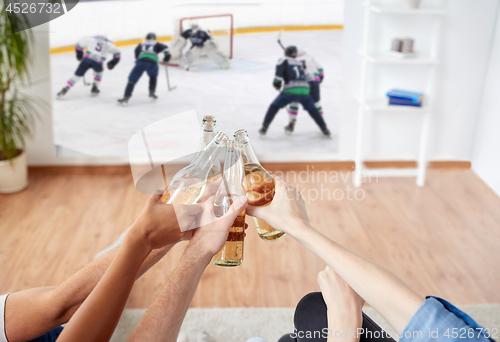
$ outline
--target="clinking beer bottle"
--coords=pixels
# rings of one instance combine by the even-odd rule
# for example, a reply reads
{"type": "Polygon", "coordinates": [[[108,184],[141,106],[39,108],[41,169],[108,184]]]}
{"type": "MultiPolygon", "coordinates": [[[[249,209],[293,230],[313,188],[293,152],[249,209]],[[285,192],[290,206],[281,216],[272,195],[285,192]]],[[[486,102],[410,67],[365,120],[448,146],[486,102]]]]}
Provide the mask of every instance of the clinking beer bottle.
{"type": "Polygon", "coordinates": [[[206,186],[209,173],[217,159],[220,152],[226,145],[228,138],[224,133],[218,132],[206,147],[196,155],[189,165],[185,167],[176,173],[164,193],[159,200],[168,204],[193,204],[197,202],[203,194],[206,186]]]}
{"type": "MultiPolygon", "coordinates": [[[[252,206],[265,206],[269,205],[274,197],[275,188],[275,184],[273,179],[267,170],[265,170],[259,162],[252,148],[247,131],[242,129],[234,133],[235,140],[241,144],[243,162],[244,166],[245,176],[243,184],[247,190],[248,204],[252,206]]],[[[263,240],[270,241],[278,240],[285,235],[285,233],[275,229],[266,222],[258,218],[254,218],[258,233],[263,240]]]]}
{"type": "MultiPolygon", "coordinates": [[[[202,151],[210,142],[214,138],[216,134],[215,127],[216,129],[216,119],[212,116],[208,115],[203,117],[202,122],[202,134],[199,145],[199,151],[202,151]]],[[[208,178],[208,183],[215,181],[220,177],[220,163],[217,159],[212,167],[209,173],[208,178]]]]}
{"type": "MultiPolygon", "coordinates": [[[[242,184],[244,173],[243,165],[241,155],[240,144],[232,140],[227,143],[227,145],[224,163],[224,170],[222,176],[222,182],[216,194],[214,202],[214,214],[219,217],[227,213],[234,201],[245,195],[245,191],[242,184]]],[[[245,227],[245,210],[235,220],[230,229],[227,240],[221,250],[212,258],[212,263],[219,266],[237,266],[241,264],[243,260],[243,254],[245,227]]]]}

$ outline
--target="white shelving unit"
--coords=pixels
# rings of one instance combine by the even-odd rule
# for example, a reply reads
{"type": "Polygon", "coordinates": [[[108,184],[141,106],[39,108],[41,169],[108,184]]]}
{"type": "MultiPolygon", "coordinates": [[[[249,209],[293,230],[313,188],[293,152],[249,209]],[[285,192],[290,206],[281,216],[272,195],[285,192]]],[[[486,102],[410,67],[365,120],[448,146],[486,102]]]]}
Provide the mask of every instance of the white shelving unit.
{"type": "Polygon", "coordinates": [[[396,113],[414,113],[421,116],[423,120],[420,137],[417,169],[368,169],[376,172],[379,177],[416,177],[416,184],[420,187],[424,186],[425,182],[427,162],[426,154],[430,117],[432,113],[432,98],[436,68],[440,63],[438,56],[439,44],[438,39],[440,35],[441,19],[447,12],[442,8],[425,8],[411,9],[400,7],[376,5],[369,0],[365,3],[364,20],[363,45],[359,53],[361,60],[360,88],[357,94],[353,95],[358,104],[357,136],[356,147],[354,185],[359,188],[362,183],[364,168],[363,138],[365,131],[364,123],[366,114],[383,112],[396,113]],[[390,56],[388,52],[369,52],[369,40],[372,20],[383,20],[388,16],[396,16],[431,16],[433,20],[430,55],[418,55],[414,58],[408,59],[400,59],[390,56]],[[429,73],[425,95],[425,100],[422,107],[413,107],[388,105],[387,98],[378,98],[373,99],[367,98],[366,89],[368,78],[368,67],[375,67],[379,65],[393,65],[413,67],[418,66],[429,67],[429,73]]]}

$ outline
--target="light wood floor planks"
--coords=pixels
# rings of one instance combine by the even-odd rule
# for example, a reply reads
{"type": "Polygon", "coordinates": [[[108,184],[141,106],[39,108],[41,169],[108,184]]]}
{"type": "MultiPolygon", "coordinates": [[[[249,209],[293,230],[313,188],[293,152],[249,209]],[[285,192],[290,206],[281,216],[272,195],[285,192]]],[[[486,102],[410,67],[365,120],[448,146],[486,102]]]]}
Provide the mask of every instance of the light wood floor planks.
{"type": "MultiPolygon", "coordinates": [[[[297,184],[305,195],[312,224],[327,235],[386,266],[422,294],[441,296],[457,304],[500,302],[500,200],[471,170],[436,169],[429,171],[427,187],[421,189],[416,187],[413,178],[374,179],[357,193],[359,200],[355,200],[351,180],[343,181],[339,172],[345,177],[349,171],[336,171],[325,163],[307,170],[304,165],[282,164],[267,164],[268,169],[273,172],[282,171],[291,182],[295,177],[285,172],[302,172],[302,179],[309,177],[309,182],[297,184]],[[318,171],[328,172],[328,182],[318,181],[318,171]],[[327,199],[327,195],[339,197],[343,193],[342,200],[327,199]],[[312,200],[323,193],[324,199],[312,200]],[[335,171],[340,181],[335,182],[335,171]]],[[[135,190],[128,167],[71,168],[35,168],[30,171],[30,187],[18,194],[0,196],[0,294],[38,286],[57,285],[91,260],[94,255],[111,243],[134,221],[148,196],[135,190]]],[[[245,259],[240,267],[227,269],[210,265],[206,270],[192,304],[196,307],[284,306],[291,307],[307,292],[318,290],[316,275],[324,267],[324,263],[290,237],[274,242],[264,242],[258,237],[251,218],[246,218],[250,226],[245,243],[245,259]]],[[[147,307],[169,273],[175,267],[186,243],[180,244],[136,283],[128,303],[131,308],[147,307]]]]}

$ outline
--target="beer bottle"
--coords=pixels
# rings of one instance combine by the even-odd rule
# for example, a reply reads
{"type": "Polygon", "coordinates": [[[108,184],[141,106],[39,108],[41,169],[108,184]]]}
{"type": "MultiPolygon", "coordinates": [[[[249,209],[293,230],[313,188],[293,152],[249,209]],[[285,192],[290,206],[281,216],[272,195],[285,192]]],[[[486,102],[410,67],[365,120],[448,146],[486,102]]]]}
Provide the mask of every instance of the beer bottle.
{"type": "Polygon", "coordinates": [[[206,186],[208,176],[215,162],[218,161],[218,156],[222,148],[226,146],[228,138],[226,134],[218,132],[206,147],[196,155],[189,165],[177,172],[160,199],[163,202],[169,204],[193,204],[197,202],[203,194],[206,186]]]}
{"type": "MultiPolygon", "coordinates": [[[[262,167],[253,151],[247,131],[242,129],[234,133],[235,140],[241,144],[242,156],[244,167],[245,176],[243,184],[247,192],[248,204],[252,206],[265,206],[269,205],[274,197],[275,188],[275,184],[273,179],[267,170],[262,167]]],[[[263,240],[270,241],[278,240],[285,235],[285,233],[275,229],[266,222],[258,218],[254,218],[257,230],[259,235],[263,240]]]]}
{"type": "MultiPolygon", "coordinates": [[[[217,121],[213,116],[208,115],[203,117],[202,122],[202,134],[200,139],[199,148],[198,150],[201,151],[207,146],[216,134],[215,130],[217,121]]],[[[220,163],[217,159],[212,167],[209,173],[207,182],[210,183],[217,180],[220,175],[220,163]]]]}
{"type": "MultiPolygon", "coordinates": [[[[245,191],[242,185],[244,173],[243,165],[241,155],[240,144],[231,139],[227,145],[221,184],[216,194],[214,202],[214,212],[217,217],[222,216],[227,213],[234,201],[245,195],[245,191]]],[[[235,220],[231,226],[227,240],[222,248],[212,259],[212,263],[219,266],[237,266],[241,264],[243,260],[243,254],[245,227],[245,211],[243,211],[235,220]]]]}

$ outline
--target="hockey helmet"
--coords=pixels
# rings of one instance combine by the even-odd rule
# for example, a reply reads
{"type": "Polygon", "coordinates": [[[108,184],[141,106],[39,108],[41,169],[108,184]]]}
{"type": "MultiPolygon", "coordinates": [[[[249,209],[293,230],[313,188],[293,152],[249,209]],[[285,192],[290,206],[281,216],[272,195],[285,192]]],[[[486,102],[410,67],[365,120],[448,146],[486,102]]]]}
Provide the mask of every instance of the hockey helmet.
{"type": "Polygon", "coordinates": [[[294,58],[297,56],[297,47],[293,46],[287,46],[285,50],[285,56],[289,57],[294,58]]]}
{"type": "Polygon", "coordinates": [[[151,32],[147,34],[146,39],[147,40],[156,40],[156,34],[151,32]]]}

